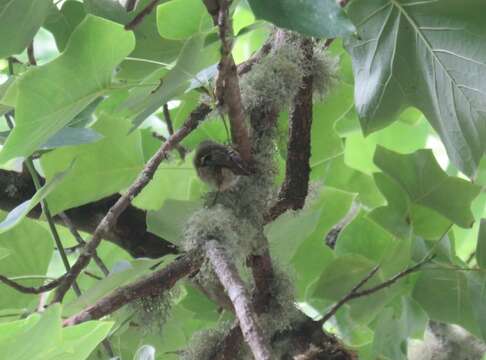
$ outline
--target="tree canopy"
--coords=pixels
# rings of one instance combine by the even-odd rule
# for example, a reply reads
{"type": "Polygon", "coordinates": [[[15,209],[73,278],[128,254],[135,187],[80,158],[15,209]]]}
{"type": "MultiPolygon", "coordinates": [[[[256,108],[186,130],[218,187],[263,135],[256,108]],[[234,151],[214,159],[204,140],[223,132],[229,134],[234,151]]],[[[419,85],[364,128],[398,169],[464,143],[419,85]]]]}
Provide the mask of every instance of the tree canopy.
{"type": "Polygon", "coordinates": [[[158,359],[212,360],[217,359],[390,359],[484,359],[486,351],[486,75],[486,3],[480,0],[234,0],[0,0],[0,354],[9,360],[158,359]]]}

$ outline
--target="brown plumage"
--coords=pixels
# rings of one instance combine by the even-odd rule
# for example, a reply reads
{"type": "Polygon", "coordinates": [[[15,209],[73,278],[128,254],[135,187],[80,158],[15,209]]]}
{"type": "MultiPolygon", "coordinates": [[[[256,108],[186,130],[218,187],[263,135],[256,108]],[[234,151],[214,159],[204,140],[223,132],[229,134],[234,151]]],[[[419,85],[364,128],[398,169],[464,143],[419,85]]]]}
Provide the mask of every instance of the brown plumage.
{"type": "Polygon", "coordinates": [[[205,141],[198,145],[194,159],[194,165],[200,178],[205,182],[217,189],[219,191],[223,191],[234,185],[240,175],[250,175],[251,171],[242,160],[238,152],[230,147],[211,141],[205,141]]]}

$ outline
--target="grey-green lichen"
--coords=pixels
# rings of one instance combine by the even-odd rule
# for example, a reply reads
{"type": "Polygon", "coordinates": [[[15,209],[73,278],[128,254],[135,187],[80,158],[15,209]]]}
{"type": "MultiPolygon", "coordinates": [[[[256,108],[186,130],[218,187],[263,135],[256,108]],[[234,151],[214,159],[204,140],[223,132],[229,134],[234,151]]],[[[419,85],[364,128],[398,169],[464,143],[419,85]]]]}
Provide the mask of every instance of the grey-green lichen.
{"type": "MultiPolygon", "coordinates": [[[[215,351],[217,351],[218,344],[225,338],[229,331],[231,326],[229,322],[222,322],[212,329],[202,330],[194,333],[188,345],[180,357],[181,360],[212,360],[215,356],[215,351]]],[[[235,349],[235,360],[237,357],[238,349],[235,349]]]]}
{"type": "Polygon", "coordinates": [[[172,293],[165,291],[164,292],[143,297],[132,303],[132,306],[135,311],[135,316],[134,321],[140,324],[145,333],[161,332],[163,327],[167,320],[171,309],[172,301],[172,293]]]}
{"type": "Polygon", "coordinates": [[[301,49],[292,42],[286,42],[252,67],[251,71],[242,76],[240,83],[242,100],[244,107],[247,111],[258,108],[270,109],[275,108],[280,109],[287,105],[296,94],[302,83],[302,80],[305,74],[305,67],[302,66],[304,55],[301,49]]]}
{"type": "Polygon", "coordinates": [[[337,83],[339,79],[338,73],[339,67],[339,58],[331,56],[325,50],[319,49],[314,52],[312,61],[309,66],[309,70],[313,78],[313,85],[314,93],[321,99],[326,98],[330,91],[337,83]]]}

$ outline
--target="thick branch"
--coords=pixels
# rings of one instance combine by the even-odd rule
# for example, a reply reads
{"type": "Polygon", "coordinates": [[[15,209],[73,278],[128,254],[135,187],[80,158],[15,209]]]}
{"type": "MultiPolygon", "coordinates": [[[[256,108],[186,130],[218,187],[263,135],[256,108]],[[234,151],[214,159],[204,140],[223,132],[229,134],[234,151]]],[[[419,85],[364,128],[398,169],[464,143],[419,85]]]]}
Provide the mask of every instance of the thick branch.
{"type": "MultiPolygon", "coordinates": [[[[123,248],[134,257],[144,257],[157,258],[167,254],[177,252],[176,248],[170,243],[147,231],[146,226],[146,212],[130,205],[110,230],[103,235],[105,239],[123,248]]],[[[31,198],[35,193],[35,188],[31,177],[26,173],[20,173],[0,169],[0,209],[9,212],[18,205],[31,198]]],[[[84,232],[93,233],[99,221],[120,197],[118,194],[91,203],[64,211],[77,229],[84,232]]],[[[39,205],[28,214],[29,218],[39,219],[41,215],[41,206],[39,205]]],[[[53,218],[59,225],[65,225],[58,215],[53,218]]]]}
{"type": "Polygon", "coordinates": [[[127,304],[137,299],[169,290],[182,278],[198,270],[202,261],[201,257],[197,256],[193,253],[189,253],[177,259],[162,269],[156,271],[148,276],[117,289],[96,302],[96,303],[64,321],[64,326],[75,325],[86,321],[98,319],[110,314],[127,304]]]}
{"type": "Polygon", "coordinates": [[[151,180],[158,166],[167,156],[170,150],[195,129],[211,110],[207,105],[203,104],[191,113],[189,118],[179,130],[171,136],[151,158],[135,181],[129,188],[108,211],[104,218],[100,222],[94,232],[92,237],[87,243],[82,252],[61,284],[57,289],[53,302],[61,302],[68,289],[83,269],[88,265],[93,254],[102,239],[103,234],[109,231],[117,221],[123,211],[129,206],[131,202],[151,180]]]}
{"type": "Polygon", "coordinates": [[[361,291],[359,291],[378,270],[379,266],[374,267],[364,278],[351,289],[351,291],[335,304],[324,316],[319,322],[323,324],[329,320],[343,305],[351,300],[361,297],[369,295],[390,286],[402,278],[417,270],[425,264],[429,262],[433,259],[435,255],[431,255],[424,258],[424,259],[413,266],[409,267],[393,276],[393,277],[377,285],[361,291]]]}
{"type": "Polygon", "coordinates": [[[256,360],[271,359],[269,347],[259,326],[257,317],[244,285],[235,267],[228,258],[223,249],[216,240],[208,240],[205,245],[205,251],[206,255],[221,283],[224,287],[229,297],[232,302],[245,340],[248,344],[256,360]]]}
{"type": "MultiPolygon", "coordinates": [[[[289,209],[301,209],[304,205],[308,190],[309,177],[310,173],[311,139],[313,83],[312,73],[303,78],[303,84],[293,101],[293,106],[289,118],[290,122],[285,179],[280,191],[278,200],[274,206],[270,209],[266,217],[267,222],[275,219],[289,209]]],[[[311,39],[303,39],[301,46],[307,63],[312,61],[313,53],[313,43],[311,39]]]]}

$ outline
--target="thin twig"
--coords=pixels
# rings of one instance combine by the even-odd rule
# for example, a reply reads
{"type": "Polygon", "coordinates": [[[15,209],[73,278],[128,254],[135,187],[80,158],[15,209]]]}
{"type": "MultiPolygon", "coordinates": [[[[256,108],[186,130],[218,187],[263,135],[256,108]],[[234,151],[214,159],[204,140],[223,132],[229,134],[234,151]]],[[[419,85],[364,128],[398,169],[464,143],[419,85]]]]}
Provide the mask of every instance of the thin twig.
{"type": "Polygon", "coordinates": [[[61,302],[67,290],[80,273],[89,263],[91,258],[102,239],[104,233],[108,232],[115,223],[125,209],[129,206],[131,202],[151,180],[160,163],[167,158],[168,153],[183,139],[196,128],[199,124],[211,111],[210,107],[205,104],[201,104],[198,108],[194,110],[181,128],[164,143],[148,162],[137,178],[128,189],[108,211],[96,228],[91,238],[87,243],[80,255],[63,282],[58,288],[55,296],[53,302],[61,302]]]}
{"type": "Polygon", "coordinates": [[[409,267],[402,271],[398,273],[389,279],[377,285],[361,291],[358,290],[379,270],[379,266],[374,267],[362,280],[351,289],[351,291],[340,300],[325,314],[323,318],[319,321],[322,325],[330,319],[343,305],[351,300],[361,297],[369,295],[385,288],[395,283],[400,279],[417,270],[426,263],[431,261],[435,257],[435,253],[427,256],[422,260],[413,266],[409,267]]]}
{"type": "Polygon", "coordinates": [[[160,0],[153,0],[143,8],[129,23],[124,26],[125,30],[132,30],[140,24],[144,19],[147,16],[151,13],[157,4],[160,0]]]}
{"type": "Polygon", "coordinates": [[[202,258],[192,253],[188,253],[172,262],[164,268],[156,271],[146,277],[119,288],[99,300],[94,304],[83,310],[79,313],[65,320],[63,324],[66,326],[75,325],[90,320],[99,319],[114,312],[126,304],[143,297],[153,294],[157,294],[168,290],[174,286],[178,280],[193,273],[198,270],[202,262],[202,258]]]}
{"type": "MultiPolygon", "coordinates": [[[[71,268],[63,245],[58,232],[55,225],[46,200],[42,198],[41,203],[42,210],[47,220],[50,231],[62,260],[64,266],[66,271],[69,272],[71,268]]],[[[41,189],[40,177],[37,172],[32,161],[31,157],[28,157],[25,162],[25,164],[31,176],[37,191],[41,189]]],[[[81,292],[76,282],[73,282],[72,285],[73,289],[77,296],[80,296],[81,292]]]]}
{"type": "MultiPolygon", "coordinates": [[[[79,233],[78,231],[72,222],[67,215],[63,212],[62,212],[58,214],[58,215],[64,223],[71,233],[80,246],[84,246],[86,243],[79,233]]],[[[103,262],[101,258],[100,258],[95,250],[93,253],[93,260],[101,271],[106,277],[109,273],[109,270],[103,262]]]]}
{"type": "Polygon", "coordinates": [[[0,281],[6,285],[22,293],[29,294],[40,294],[45,292],[50,291],[57,287],[62,281],[65,275],[64,275],[52,281],[47,284],[37,287],[29,287],[21,285],[5,276],[0,275],[0,281]]]}
{"type": "MultiPolygon", "coordinates": [[[[174,134],[174,129],[173,124],[168,106],[169,105],[165,104],[163,106],[163,111],[165,123],[166,123],[168,132],[170,136],[174,134]]],[[[182,160],[183,158],[184,160],[187,151],[186,150],[182,145],[178,144],[176,148],[182,160]]]]}
{"type": "Polygon", "coordinates": [[[251,350],[255,359],[260,360],[269,360],[271,357],[269,347],[262,331],[258,323],[257,316],[250,300],[243,282],[240,277],[236,268],[229,259],[220,244],[215,240],[210,240],[205,243],[205,250],[206,256],[211,264],[213,269],[232,302],[244,338],[251,350]]]}
{"type": "Polygon", "coordinates": [[[34,44],[32,40],[27,49],[28,60],[30,65],[35,66],[37,65],[37,62],[35,58],[34,51],[34,44]]]}

